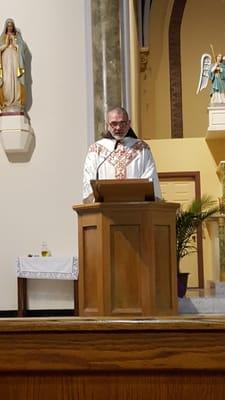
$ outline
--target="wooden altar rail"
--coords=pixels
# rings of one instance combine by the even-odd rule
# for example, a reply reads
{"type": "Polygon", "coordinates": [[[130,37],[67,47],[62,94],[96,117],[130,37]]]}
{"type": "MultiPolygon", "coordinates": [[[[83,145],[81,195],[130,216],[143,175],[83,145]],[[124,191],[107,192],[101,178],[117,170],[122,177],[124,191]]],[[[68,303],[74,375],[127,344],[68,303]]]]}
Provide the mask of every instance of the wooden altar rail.
{"type": "Polygon", "coordinates": [[[68,400],[78,399],[83,400],[145,400],[150,399],[165,400],[215,400],[225,399],[225,317],[210,316],[210,317],[143,319],[130,320],[65,318],[57,319],[0,319],[0,398],[10,400],[68,400]]]}

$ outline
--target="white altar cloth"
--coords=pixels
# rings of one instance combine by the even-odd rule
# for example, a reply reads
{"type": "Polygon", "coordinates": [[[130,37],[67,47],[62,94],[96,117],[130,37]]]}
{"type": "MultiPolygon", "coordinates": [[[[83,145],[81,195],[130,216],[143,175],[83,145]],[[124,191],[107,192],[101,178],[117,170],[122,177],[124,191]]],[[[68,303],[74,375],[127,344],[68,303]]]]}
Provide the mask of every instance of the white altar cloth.
{"type": "Polygon", "coordinates": [[[48,279],[71,280],[77,280],[79,272],[78,259],[75,257],[53,257],[55,256],[47,257],[34,257],[17,257],[17,277],[21,278],[36,279],[48,279]]]}

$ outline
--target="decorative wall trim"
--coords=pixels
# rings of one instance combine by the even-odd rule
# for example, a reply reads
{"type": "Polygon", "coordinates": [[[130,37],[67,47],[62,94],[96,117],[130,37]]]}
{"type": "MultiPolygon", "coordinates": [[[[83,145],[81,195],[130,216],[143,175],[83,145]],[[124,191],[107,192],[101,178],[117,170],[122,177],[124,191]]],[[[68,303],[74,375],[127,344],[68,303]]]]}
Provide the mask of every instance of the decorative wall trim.
{"type": "Polygon", "coordinates": [[[149,47],[143,47],[141,48],[140,49],[140,72],[144,72],[146,71],[149,58],[149,47]]]}
{"type": "Polygon", "coordinates": [[[130,64],[130,26],[129,9],[129,5],[127,0],[122,0],[120,3],[120,17],[121,21],[120,25],[121,35],[121,63],[122,83],[121,81],[122,89],[122,105],[127,111],[132,121],[131,108],[131,92],[130,81],[131,77],[130,64]]]}
{"type": "Polygon", "coordinates": [[[86,75],[87,83],[86,87],[87,93],[87,102],[88,118],[87,125],[88,123],[87,136],[87,144],[88,146],[95,141],[95,134],[94,111],[94,98],[93,75],[93,64],[92,41],[92,30],[91,7],[91,0],[85,0],[84,4],[85,10],[85,43],[86,47],[85,52],[87,62],[86,63],[86,75]]]}
{"type": "Polygon", "coordinates": [[[171,138],[183,138],[183,127],[182,104],[182,87],[181,66],[180,43],[180,31],[183,14],[186,3],[186,0],[174,0],[174,2],[170,20],[169,29],[169,55],[170,89],[171,115],[171,138]]]}

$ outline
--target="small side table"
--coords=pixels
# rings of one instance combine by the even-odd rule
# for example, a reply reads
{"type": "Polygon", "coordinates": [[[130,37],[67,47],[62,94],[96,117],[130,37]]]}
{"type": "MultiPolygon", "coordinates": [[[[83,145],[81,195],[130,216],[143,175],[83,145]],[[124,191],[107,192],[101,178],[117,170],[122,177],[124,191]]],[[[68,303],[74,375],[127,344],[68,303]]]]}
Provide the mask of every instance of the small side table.
{"type": "Polygon", "coordinates": [[[78,259],[75,257],[18,257],[17,262],[17,274],[18,296],[18,317],[25,317],[27,309],[27,279],[49,279],[70,280],[74,280],[74,315],[78,315],[78,273],[79,275],[78,259]]]}

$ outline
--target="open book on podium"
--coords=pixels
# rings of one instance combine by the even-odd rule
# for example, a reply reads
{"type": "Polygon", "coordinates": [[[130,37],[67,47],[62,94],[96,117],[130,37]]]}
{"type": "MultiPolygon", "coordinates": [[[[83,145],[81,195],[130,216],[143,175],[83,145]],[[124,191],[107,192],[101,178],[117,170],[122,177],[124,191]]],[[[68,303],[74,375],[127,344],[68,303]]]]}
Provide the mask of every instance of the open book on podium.
{"type": "Polygon", "coordinates": [[[108,179],[104,180],[100,179],[98,180],[92,180],[90,181],[93,191],[94,197],[96,202],[132,202],[153,201],[155,200],[153,183],[146,179],[108,179]]]}

